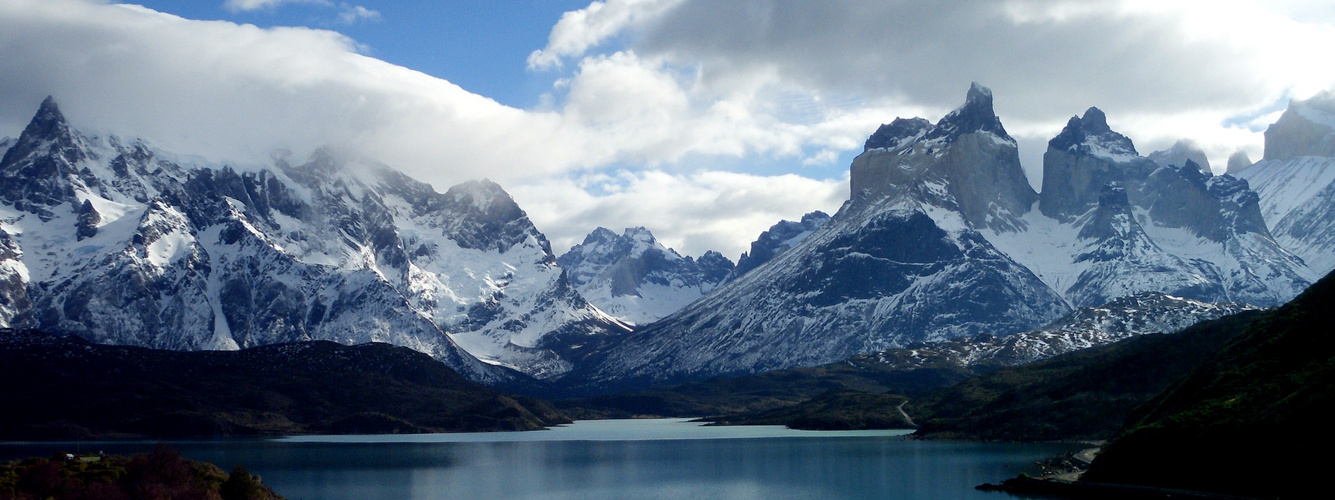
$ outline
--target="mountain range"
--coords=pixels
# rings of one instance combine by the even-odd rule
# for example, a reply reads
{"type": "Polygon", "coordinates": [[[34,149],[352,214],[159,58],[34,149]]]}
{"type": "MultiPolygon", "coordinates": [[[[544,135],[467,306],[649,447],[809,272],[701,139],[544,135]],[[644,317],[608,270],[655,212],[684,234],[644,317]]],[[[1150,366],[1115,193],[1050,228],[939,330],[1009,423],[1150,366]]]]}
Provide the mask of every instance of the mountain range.
{"type": "Polygon", "coordinates": [[[649,323],[681,308],[712,290],[729,277],[736,266],[719,252],[707,252],[698,259],[682,256],[658,242],[647,228],[627,228],[620,236],[601,226],[556,260],[565,269],[571,282],[582,295],[602,310],[630,324],[649,323]]]}
{"type": "Polygon", "coordinates": [[[377,341],[409,347],[430,355],[475,380],[499,383],[517,376],[505,366],[541,378],[569,371],[571,363],[543,344],[553,338],[576,343],[582,336],[623,334],[628,327],[588,304],[570,285],[544,237],[500,186],[488,181],[468,182],[441,193],[388,167],[322,149],[300,164],[280,159],[267,168],[215,164],[162,151],[143,141],[87,134],[69,126],[54,100],[48,98],[0,163],[0,324],[76,335],[97,342],[182,350],[233,349],[293,341],[328,340],[349,344],[377,341]]]}
{"type": "Polygon", "coordinates": [[[1304,101],[1293,101],[1277,122],[1266,130],[1265,154],[1262,160],[1238,173],[1239,177],[1248,181],[1259,194],[1263,218],[1278,242],[1298,255],[1319,275],[1335,270],[1335,93],[1326,91],[1304,101]]]}
{"type": "Polygon", "coordinates": [[[1103,112],[1094,107],[1071,119],[1045,152],[1042,193],[1034,192],[1019,163],[1017,147],[994,112],[991,91],[976,84],[968,91],[964,104],[934,124],[921,118],[895,120],[874,132],[851,167],[851,197],[835,215],[795,246],[675,313],[624,336],[573,372],[582,385],[632,386],[835,362],[856,354],[986,334],[1002,336],[1037,328],[1080,307],[1095,306],[1125,296],[1151,291],[1206,302],[1237,302],[1271,307],[1292,298],[1310,284],[1316,274],[1301,259],[1275,241],[1263,220],[1258,195],[1244,180],[1229,175],[1213,176],[1188,159],[1181,165],[1161,166],[1139,155],[1130,139],[1110,128],[1103,112]]]}
{"type": "Polygon", "coordinates": [[[817,364],[924,343],[1007,336],[1041,327],[1074,311],[1149,292],[1201,303],[1280,304],[1295,296],[1331,266],[1335,215],[1334,99],[1326,94],[1294,103],[1266,134],[1266,158],[1237,173],[1214,176],[1188,142],[1144,158],[1096,107],[1072,118],[1044,153],[1042,191],[1035,191],[1020,165],[1017,145],[995,113],[990,89],[974,84],[961,106],[937,121],[898,118],[874,131],[851,166],[850,199],[832,216],[817,212],[772,226],[734,263],[716,252],[686,257],[663,245],[645,228],[598,229],[560,257],[519,206],[499,185],[483,179],[440,191],[372,160],[327,147],[302,160],[279,156],[269,165],[224,164],[165,151],[144,140],[86,133],[71,125],[49,97],[19,137],[0,141],[0,326],[43,329],[99,342],[181,350],[226,350],[297,341],[386,342],[425,352],[475,381],[498,385],[533,379],[587,393],[817,364]]]}

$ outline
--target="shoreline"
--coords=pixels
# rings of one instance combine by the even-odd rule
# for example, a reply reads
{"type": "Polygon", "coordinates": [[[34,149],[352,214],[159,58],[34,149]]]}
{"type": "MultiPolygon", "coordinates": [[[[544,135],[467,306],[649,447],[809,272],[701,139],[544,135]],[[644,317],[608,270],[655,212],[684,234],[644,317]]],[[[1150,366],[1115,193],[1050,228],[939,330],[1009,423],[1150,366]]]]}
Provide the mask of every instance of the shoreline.
{"type": "Polygon", "coordinates": [[[981,491],[1002,492],[1014,495],[1039,495],[1081,500],[1258,500],[1254,498],[1195,491],[1135,485],[1070,481],[1053,478],[1032,478],[1025,475],[1009,479],[997,484],[985,483],[974,488],[981,491]]]}
{"type": "Polygon", "coordinates": [[[1088,470],[1089,465],[1101,450],[1102,442],[1097,446],[1034,463],[1046,472],[1039,476],[1030,476],[1023,473],[1016,477],[1007,479],[996,484],[986,483],[975,486],[978,491],[1002,492],[1014,495],[1036,495],[1081,500],[1257,500],[1250,497],[1150,486],[1080,481],[1080,477],[1088,470]],[[1056,471],[1048,472],[1048,467],[1054,467],[1056,471]]]}

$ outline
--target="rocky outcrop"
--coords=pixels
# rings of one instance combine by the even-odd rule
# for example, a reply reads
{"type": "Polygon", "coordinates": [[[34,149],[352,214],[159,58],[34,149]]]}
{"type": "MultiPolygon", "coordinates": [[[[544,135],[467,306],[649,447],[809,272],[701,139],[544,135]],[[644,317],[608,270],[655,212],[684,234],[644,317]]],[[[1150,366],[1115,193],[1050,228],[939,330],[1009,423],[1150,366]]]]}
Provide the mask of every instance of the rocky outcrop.
{"type": "Polygon", "coordinates": [[[739,259],[728,280],[733,279],[771,260],[779,254],[800,242],[829,220],[830,216],[820,211],[815,211],[804,215],[800,221],[794,221],[782,220],[765,231],[751,244],[749,252],[744,252],[739,259]]]}
{"type": "Polygon", "coordinates": [[[707,252],[698,260],[681,255],[659,243],[649,230],[643,227],[628,228],[619,236],[601,226],[588,235],[583,242],[558,258],[558,264],[567,271],[570,280],[581,294],[602,310],[623,321],[635,324],[645,324],[672,313],[717,287],[733,270],[733,263],[717,252],[707,252]]]}
{"type": "Polygon", "coordinates": [[[1146,157],[1160,167],[1173,166],[1182,166],[1188,161],[1193,161],[1203,172],[1211,172],[1211,166],[1205,153],[1194,141],[1186,140],[1180,140],[1169,148],[1151,153],[1146,157]]]}
{"type": "Polygon", "coordinates": [[[86,138],[71,129],[53,98],[47,97],[42,103],[37,113],[0,161],[0,200],[20,211],[31,213],[49,221],[55,215],[51,207],[76,201],[74,194],[76,188],[86,191],[96,191],[98,182],[80,163],[89,158],[86,138]]]}
{"type": "Polygon", "coordinates": [[[27,295],[26,283],[28,272],[22,261],[22,252],[12,235],[0,228],[0,327],[25,327],[31,325],[31,303],[27,295]]]}
{"type": "Polygon", "coordinates": [[[856,202],[871,202],[908,191],[935,198],[935,203],[954,205],[972,227],[1014,230],[1022,228],[1019,219],[1030,207],[1037,196],[1027,181],[1020,165],[1015,141],[1007,134],[993,109],[993,98],[990,90],[974,83],[967,94],[965,104],[948,114],[931,127],[922,119],[898,119],[880,128],[866,143],[867,149],[853,161],[851,169],[852,199],[856,202]]]}
{"type": "Polygon", "coordinates": [[[1335,157],[1335,94],[1325,92],[1305,101],[1293,101],[1279,120],[1266,131],[1266,155],[1263,160],[1239,173],[1259,194],[1262,214],[1276,240],[1301,257],[1318,275],[1335,270],[1335,157]]]}
{"type": "Polygon", "coordinates": [[[1221,279],[1208,268],[1164,251],[1146,233],[1134,216],[1125,189],[1115,183],[1109,183],[1102,191],[1098,207],[1075,224],[1081,228],[1077,236],[1084,244],[1072,260],[1081,269],[1074,282],[1065,291],[1065,296],[1075,307],[1092,307],[1126,296],[1150,291],[1207,302],[1220,302],[1228,299],[1221,279]]]}
{"type": "Polygon", "coordinates": [[[571,384],[588,391],[818,364],[916,342],[937,341],[988,333],[1002,335],[1034,328],[1070,311],[1060,296],[1029,271],[993,246],[977,227],[1014,232],[1035,196],[1023,176],[1014,145],[992,112],[990,92],[976,85],[969,91],[966,103],[933,126],[921,128],[925,120],[898,120],[881,128],[852,166],[856,194],[834,216],[789,248],[672,315],[625,336],[567,376],[571,384]]]}
{"type": "Polygon", "coordinates": [[[1197,236],[1220,242],[1233,235],[1243,233],[1255,233],[1270,237],[1260,213],[1258,195],[1249,189],[1246,181],[1227,175],[1216,177],[1202,171],[1189,161],[1183,166],[1161,168],[1151,175],[1143,189],[1143,196],[1149,204],[1149,216],[1160,226],[1189,229],[1197,236]]]}
{"type": "Polygon", "coordinates": [[[1239,150],[1229,156],[1226,173],[1230,175],[1236,175],[1242,171],[1252,166],[1253,162],[1245,151],[1239,150]]]}
{"type": "Polygon", "coordinates": [[[1092,107],[1080,117],[1073,117],[1061,133],[1050,141],[1044,160],[1044,187],[1039,202],[1039,214],[1030,214],[1025,220],[1031,230],[1013,234],[994,232],[988,236],[998,247],[1030,268],[1074,306],[1092,305],[1139,292],[1165,293],[1208,301],[1233,301],[1265,306],[1280,304],[1299,293],[1315,276],[1302,261],[1281,247],[1267,230],[1255,194],[1244,181],[1228,175],[1215,176],[1189,158],[1163,168],[1137,154],[1131,140],[1110,128],[1102,111],[1092,107]]]}
{"type": "Polygon", "coordinates": [[[1051,140],[1044,155],[1043,183],[1039,201],[1039,209],[1043,215],[1067,223],[1097,206],[1102,187],[1110,183],[1117,183],[1134,196],[1147,176],[1157,168],[1153,162],[1138,155],[1131,140],[1108,127],[1105,114],[1097,108],[1091,107],[1080,117],[1072,117],[1061,133],[1051,140]]]}
{"type": "MultiPolygon", "coordinates": [[[[1209,248],[1214,255],[1210,259],[1227,294],[1227,300],[1270,306],[1281,304],[1295,296],[1314,280],[1313,273],[1302,261],[1278,244],[1267,229],[1260,210],[1258,194],[1250,189],[1247,181],[1229,175],[1215,176],[1202,172],[1189,162],[1181,167],[1167,167],[1157,170],[1144,185],[1144,195],[1148,204],[1148,214],[1155,227],[1177,229],[1217,245],[1197,244],[1196,253],[1209,248]]],[[[1180,247],[1174,250],[1185,254],[1194,249],[1180,247]]]]}
{"type": "Polygon", "coordinates": [[[1293,100],[1277,122],[1268,127],[1264,134],[1265,138],[1264,160],[1282,161],[1302,156],[1335,157],[1335,93],[1324,91],[1307,100],[1293,100]]]}

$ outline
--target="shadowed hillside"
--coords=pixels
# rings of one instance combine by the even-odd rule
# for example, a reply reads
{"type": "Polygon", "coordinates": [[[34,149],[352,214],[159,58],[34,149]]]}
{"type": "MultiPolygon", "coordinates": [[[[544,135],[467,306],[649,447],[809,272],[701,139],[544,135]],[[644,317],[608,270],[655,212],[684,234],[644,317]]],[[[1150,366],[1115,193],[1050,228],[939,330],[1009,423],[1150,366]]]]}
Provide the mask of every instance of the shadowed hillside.
{"type": "Polygon", "coordinates": [[[91,344],[75,337],[49,335],[38,331],[0,331],[0,379],[6,387],[0,396],[0,439],[80,439],[92,437],[167,437],[320,433],[398,433],[509,430],[532,430],[569,421],[546,403],[526,398],[507,396],[469,381],[426,354],[384,343],[347,346],[325,341],[275,345],[235,351],[183,352],[91,344]]]}

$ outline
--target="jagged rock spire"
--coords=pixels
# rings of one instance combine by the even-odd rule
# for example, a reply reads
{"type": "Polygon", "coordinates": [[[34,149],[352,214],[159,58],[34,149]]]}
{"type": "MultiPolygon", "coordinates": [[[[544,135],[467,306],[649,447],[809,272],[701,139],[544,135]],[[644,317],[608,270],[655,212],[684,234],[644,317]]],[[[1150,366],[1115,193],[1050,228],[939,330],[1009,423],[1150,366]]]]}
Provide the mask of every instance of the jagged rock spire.
{"type": "Polygon", "coordinates": [[[1263,160],[1284,160],[1302,156],[1335,157],[1335,92],[1324,91],[1306,100],[1292,100],[1280,119],[1268,127],[1264,133],[1265,143],[1263,160]]]}
{"type": "Polygon", "coordinates": [[[52,152],[60,155],[70,164],[83,158],[83,154],[74,147],[73,135],[64,115],[52,96],[47,96],[16,142],[5,154],[0,164],[6,167],[33,153],[38,148],[49,145],[52,152]]]}
{"type": "Polygon", "coordinates": [[[71,129],[53,97],[48,96],[12,147],[7,150],[0,162],[0,200],[15,204],[16,208],[36,214],[46,220],[53,216],[49,207],[75,200],[74,189],[76,183],[85,186],[97,183],[95,178],[80,178],[77,164],[89,156],[80,145],[81,141],[71,129]]]}
{"type": "Polygon", "coordinates": [[[931,126],[923,119],[899,119],[879,129],[867,142],[868,149],[856,158],[850,168],[851,197],[855,203],[872,202],[888,196],[910,195],[931,205],[957,208],[972,227],[1014,231],[1023,224],[1018,218],[1029,210],[1037,195],[1029,184],[1020,165],[1016,143],[1006,132],[994,111],[991,91],[975,82],[966,94],[965,103],[931,126]]]}
{"type": "Polygon", "coordinates": [[[939,121],[934,129],[928,132],[926,139],[953,138],[963,134],[978,132],[990,132],[1004,138],[1009,138],[999,118],[994,111],[992,93],[990,89],[974,82],[967,93],[964,104],[948,114],[939,121]]]}
{"type": "Polygon", "coordinates": [[[1131,139],[1111,129],[1104,112],[1096,107],[1090,107],[1080,116],[1072,117],[1060,133],[1049,141],[1044,157],[1043,185],[1039,197],[1039,209],[1044,215],[1063,221],[1070,221],[1098,205],[1101,189],[1109,183],[1116,183],[1126,189],[1133,199],[1143,181],[1158,167],[1152,161],[1139,156],[1131,139]]]}

